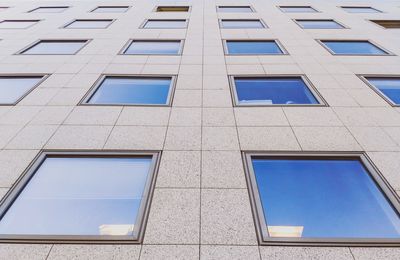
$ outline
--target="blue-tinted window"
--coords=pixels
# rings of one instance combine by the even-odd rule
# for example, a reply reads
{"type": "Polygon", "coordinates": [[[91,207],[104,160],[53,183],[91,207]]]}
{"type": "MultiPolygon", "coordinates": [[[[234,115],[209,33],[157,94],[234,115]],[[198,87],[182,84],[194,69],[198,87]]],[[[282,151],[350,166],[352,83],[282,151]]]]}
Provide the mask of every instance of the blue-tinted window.
{"type": "Polygon", "coordinates": [[[315,9],[309,6],[280,6],[280,8],[283,12],[288,13],[313,13],[318,12],[315,9]]]}
{"type": "Polygon", "coordinates": [[[20,99],[27,93],[33,89],[43,78],[42,76],[27,77],[0,77],[0,104],[14,104],[20,99]]]}
{"type": "Polygon", "coordinates": [[[76,20],[71,23],[70,23],[64,28],[77,29],[103,29],[108,27],[112,22],[112,20],[76,20]]]}
{"type": "Polygon", "coordinates": [[[66,6],[53,6],[49,7],[40,7],[32,10],[29,12],[36,13],[60,13],[65,11],[65,10],[69,8],[66,6]]]}
{"type": "Polygon", "coordinates": [[[30,27],[40,21],[38,20],[5,20],[0,22],[0,29],[25,29],[30,27]]]}
{"type": "Polygon", "coordinates": [[[40,54],[55,55],[59,55],[76,54],[87,42],[87,40],[59,40],[61,41],[53,40],[42,40],[37,43],[31,47],[23,51],[22,54],[40,54]]]}
{"type": "Polygon", "coordinates": [[[100,6],[93,10],[92,11],[92,12],[97,13],[122,13],[126,12],[129,8],[129,6],[100,6]]]}
{"type": "Polygon", "coordinates": [[[249,13],[253,12],[252,8],[249,6],[218,6],[217,8],[218,12],[229,13],[249,13]]]}
{"type": "Polygon", "coordinates": [[[180,40],[174,41],[143,41],[139,40],[139,41],[134,40],[124,52],[124,54],[164,54],[168,55],[179,54],[180,52],[181,46],[181,42],[180,40]]]}
{"type": "Polygon", "coordinates": [[[302,28],[307,29],[340,29],[344,28],[343,26],[336,22],[332,20],[296,20],[297,22],[302,28]]]}
{"type": "Polygon", "coordinates": [[[250,28],[248,29],[257,28],[265,28],[264,24],[259,20],[238,20],[222,19],[220,25],[221,23],[221,28],[235,29],[236,28],[250,28]]]}
{"type": "Polygon", "coordinates": [[[87,102],[90,104],[114,104],[143,105],[168,105],[171,88],[172,78],[159,78],[125,77],[109,76],[104,78],[104,79],[87,102]]]}
{"type": "Polygon", "coordinates": [[[400,105],[400,77],[387,78],[383,78],[367,77],[368,82],[371,84],[378,90],[388,98],[393,103],[397,105],[400,105]]]}
{"type": "Polygon", "coordinates": [[[151,176],[152,156],[104,157],[99,155],[94,157],[86,156],[79,157],[57,156],[47,156],[22,190],[0,221],[0,235],[53,235],[57,236],[68,235],[115,235],[136,236],[138,231],[140,208],[147,195],[145,187],[151,176]]]}
{"type": "Polygon", "coordinates": [[[384,195],[362,163],[358,158],[336,159],[320,159],[269,157],[261,157],[253,156],[251,162],[255,176],[256,185],[264,214],[267,232],[270,237],[332,238],[400,238],[400,220],[398,214],[384,195]]]}
{"type": "Polygon", "coordinates": [[[322,40],[324,41],[320,41],[335,54],[359,55],[387,55],[388,53],[373,44],[368,41],[330,41],[322,40]]]}
{"type": "Polygon", "coordinates": [[[250,78],[234,77],[234,84],[238,105],[274,105],[315,104],[319,104],[319,103],[301,77],[258,77],[250,78]]]}
{"type": "Polygon", "coordinates": [[[165,28],[170,29],[179,29],[186,28],[187,21],[183,19],[179,20],[159,20],[149,19],[151,20],[147,20],[143,28],[156,29],[161,29],[165,28]]]}
{"type": "Polygon", "coordinates": [[[283,54],[283,53],[281,49],[275,41],[246,41],[228,40],[227,42],[226,40],[227,53],[230,54],[283,54]]]}
{"type": "Polygon", "coordinates": [[[378,10],[371,7],[340,7],[344,10],[349,13],[379,13],[382,12],[378,10]]]}

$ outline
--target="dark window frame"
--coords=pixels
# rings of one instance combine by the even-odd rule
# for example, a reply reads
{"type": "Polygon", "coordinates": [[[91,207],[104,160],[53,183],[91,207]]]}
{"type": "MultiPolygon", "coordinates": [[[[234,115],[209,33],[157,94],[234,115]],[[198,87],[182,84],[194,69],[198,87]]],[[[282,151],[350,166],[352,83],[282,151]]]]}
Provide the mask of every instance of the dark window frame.
{"type": "Polygon", "coordinates": [[[317,42],[326,50],[331,54],[334,56],[367,56],[371,57],[375,56],[379,57],[388,56],[397,56],[392,52],[383,47],[371,40],[367,39],[368,40],[360,39],[316,39],[317,42]],[[335,42],[368,42],[385,53],[383,54],[338,54],[333,52],[329,47],[324,44],[324,41],[335,42]]]}
{"type": "Polygon", "coordinates": [[[1,28],[1,30],[16,30],[27,29],[32,27],[39,23],[39,22],[43,20],[37,19],[5,19],[0,21],[0,24],[6,22],[34,22],[34,23],[24,28],[1,28]]]}
{"type": "Polygon", "coordinates": [[[178,19],[168,19],[170,18],[162,19],[155,19],[151,18],[149,19],[145,19],[140,26],[139,29],[147,29],[152,30],[157,29],[155,30],[167,29],[171,29],[178,30],[187,29],[188,27],[189,21],[190,20],[186,18],[178,19]],[[183,21],[185,22],[184,27],[180,28],[168,27],[157,27],[147,28],[145,27],[146,25],[149,21],[183,21]]]}
{"type": "Polygon", "coordinates": [[[116,19],[75,19],[60,27],[60,29],[105,29],[112,25],[111,24],[115,22],[116,19]],[[68,26],[76,22],[86,22],[84,21],[93,22],[99,21],[102,22],[109,22],[109,23],[106,27],[100,28],[90,28],[86,27],[78,28],[68,28],[68,26]]]}
{"type": "Polygon", "coordinates": [[[13,55],[64,55],[75,55],[77,54],[93,40],[91,39],[41,39],[37,40],[26,47],[25,47],[13,55]],[[30,49],[42,42],[84,42],[84,43],[75,53],[69,54],[46,54],[48,53],[40,54],[27,54],[23,53],[30,49]]]}
{"type": "Polygon", "coordinates": [[[132,55],[151,56],[181,56],[183,52],[185,41],[184,39],[129,39],[128,41],[118,53],[118,55],[132,55]],[[125,52],[130,46],[133,42],[170,42],[172,41],[179,41],[180,43],[180,47],[177,54],[126,54],[125,52]]]}
{"type": "Polygon", "coordinates": [[[370,20],[366,20],[368,21],[376,26],[379,26],[377,27],[382,28],[386,30],[393,30],[400,29],[400,19],[368,19],[370,20]],[[390,28],[386,27],[378,23],[380,22],[395,22],[399,23],[399,27],[397,28],[398,27],[390,28]]]}
{"type": "Polygon", "coordinates": [[[357,75],[361,80],[377,94],[382,98],[390,105],[393,107],[400,107],[400,104],[397,104],[392,101],[392,100],[376,87],[371,83],[369,82],[368,78],[379,78],[383,79],[398,78],[400,81],[400,75],[383,74],[364,74],[360,75],[357,75]]]}
{"type": "Polygon", "coordinates": [[[236,19],[224,18],[220,18],[219,20],[218,18],[219,27],[220,29],[224,29],[235,30],[242,29],[249,30],[247,29],[254,30],[267,29],[269,28],[267,24],[263,21],[264,20],[260,18],[248,19],[242,19],[240,18],[236,19]],[[250,28],[246,27],[238,28],[227,28],[223,27],[223,22],[225,21],[244,21],[242,22],[251,21],[257,21],[261,23],[262,27],[263,28],[250,28]]]}
{"type": "Polygon", "coordinates": [[[234,13],[232,12],[219,12],[219,9],[222,8],[248,8],[252,11],[250,12],[240,12],[243,13],[256,13],[256,12],[255,8],[251,5],[217,5],[216,8],[216,12],[219,13],[234,13]]]}
{"type": "Polygon", "coordinates": [[[301,29],[308,30],[336,30],[345,29],[349,29],[351,28],[342,23],[334,19],[311,19],[307,18],[305,19],[299,18],[295,18],[297,19],[292,19],[301,29]],[[341,26],[343,28],[305,28],[301,25],[300,21],[314,22],[312,21],[317,22],[321,21],[324,22],[326,21],[333,22],[341,26]]]}
{"type": "Polygon", "coordinates": [[[287,51],[279,40],[280,39],[259,39],[255,40],[239,39],[223,39],[222,42],[223,44],[224,54],[228,56],[265,56],[274,55],[272,56],[279,55],[289,55],[288,51],[287,51]],[[274,42],[282,52],[283,53],[278,53],[260,54],[243,54],[239,53],[231,54],[228,52],[228,49],[227,42],[274,42]]]}
{"type": "Polygon", "coordinates": [[[169,5],[156,5],[154,9],[153,8],[153,12],[160,13],[190,13],[192,8],[192,6],[186,5],[175,5],[177,6],[169,5]],[[159,11],[158,12],[159,8],[187,8],[187,11],[159,11]]]}

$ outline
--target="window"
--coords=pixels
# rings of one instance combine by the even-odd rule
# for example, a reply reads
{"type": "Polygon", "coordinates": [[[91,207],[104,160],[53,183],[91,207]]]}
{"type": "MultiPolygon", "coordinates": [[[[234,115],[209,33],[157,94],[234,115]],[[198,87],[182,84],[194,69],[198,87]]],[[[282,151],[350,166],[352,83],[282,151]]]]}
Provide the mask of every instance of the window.
{"type": "Polygon", "coordinates": [[[367,81],[373,88],[376,91],[380,94],[390,103],[397,106],[400,105],[400,77],[364,77],[367,81]]]}
{"type": "Polygon", "coordinates": [[[40,83],[44,80],[45,76],[0,76],[0,105],[13,105],[17,103],[40,83]]]}
{"type": "Polygon", "coordinates": [[[32,46],[22,51],[21,54],[30,55],[28,54],[57,55],[61,55],[76,54],[89,40],[41,40],[32,46]]]}
{"type": "Polygon", "coordinates": [[[114,20],[109,19],[99,20],[81,19],[79,20],[75,20],[72,22],[63,27],[65,28],[74,29],[103,29],[108,27],[113,21],[114,20]]]}
{"type": "Polygon", "coordinates": [[[245,154],[248,169],[247,176],[252,189],[251,199],[254,203],[254,213],[257,218],[262,243],[305,243],[345,245],[352,243],[399,243],[400,233],[399,204],[396,197],[374,169],[365,155],[352,153],[337,155],[318,153],[313,154],[301,153],[259,154],[245,154]]]}
{"type": "Polygon", "coordinates": [[[0,22],[0,29],[25,29],[30,27],[40,21],[38,20],[4,20],[0,22]]]}
{"type": "Polygon", "coordinates": [[[380,48],[368,41],[352,41],[330,40],[321,40],[321,42],[332,54],[339,55],[388,55],[389,53],[380,48]]]}
{"type": "Polygon", "coordinates": [[[174,80],[174,77],[151,77],[129,76],[104,76],[92,90],[83,103],[87,104],[110,105],[155,105],[162,106],[169,105],[171,98],[174,80]]]}
{"type": "Polygon", "coordinates": [[[1,239],[17,239],[76,240],[103,240],[107,241],[124,240],[136,241],[140,239],[143,222],[149,205],[148,199],[154,182],[153,178],[158,154],[154,153],[141,154],[125,153],[113,154],[105,152],[99,153],[79,153],[73,152],[53,153],[43,153],[33,166],[22,178],[5,201],[1,206],[0,235],[1,239]]]}
{"type": "Polygon", "coordinates": [[[381,13],[381,11],[371,7],[366,7],[348,6],[342,6],[341,8],[347,12],[350,13],[381,13]]]}
{"type": "Polygon", "coordinates": [[[1,6],[0,9],[0,11],[3,11],[8,9],[10,7],[1,6]]]}
{"type": "Polygon", "coordinates": [[[275,40],[259,40],[255,41],[237,40],[225,40],[225,50],[227,54],[231,54],[254,55],[277,54],[284,54],[284,53],[278,44],[275,40]]]}
{"type": "Polygon", "coordinates": [[[183,41],[179,40],[154,40],[156,41],[150,40],[134,40],[130,42],[128,47],[124,50],[123,54],[132,54],[139,55],[137,54],[149,55],[153,54],[157,55],[177,55],[181,53],[183,41]]]}
{"type": "Polygon", "coordinates": [[[298,23],[301,28],[306,29],[341,29],[345,28],[345,27],[333,20],[303,20],[297,19],[299,20],[294,20],[298,23]]]}
{"type": "Polygon", "coordinates": [[[236,105],[241,106],[252,106],[293,105],[318,105],[322,103],[317,98],[317,97],[301,76],[279,76],[257,77],[231,77],[231,81],[233,88],[233,92],[235,97],[236,105]]]}
{"type": "Polygon", "coordinates": [[[159,6],[156,8],[156,12],[189,12],[189,6],[159,6]]]}
{"type": "Polygon", "coordinates": [[[280,6],[281,11],[287,13],[314,13],[318,12],[318,11],[310,6],[280,6]]]}
{"type": "Polygon", "coordinates": [[[252,20],[248,20],[230,19],[221,19],[220,22],[220,27],[223,28],[231,29],[242,28],[249,28],[247,29],[256,28],[264,28],[266,27],[261,20],[257,19],[252,20]]]}
{"type": "Polygon", "coordinates": [[[183,19],[175,20],[164,20],[152,19],[148,19],[143,26],[143,28],[150,29],[177,29],[186,28],[187,26],[187,20],[183,19]]]}
{"type": "Polygon", "coordinates": [[[250,13],[254,12],[252,8],[249,6],[218,6],[217,9],[218,12],[227,13],[250,13]]]}
{"type": "Polygon", "coordinates": [[[91,11],[91,12],[98,13],[122,13],[127,12],[127,11],[129,8],[129,6],[100,6],[91,11]]]}
{"type": "Polygon", "coordinates": [[[389,29],[400,29],[400,20],[372,20],[370,21],[379,25],[384,28],[389,29]]]}
{"type": "Polygon", "coordinates": [[[28,12],[37,13],[59,13],[63,12],[70,7],[66,6],[50,6],[48,7],[41,7],[34,9],[28,12]]]}

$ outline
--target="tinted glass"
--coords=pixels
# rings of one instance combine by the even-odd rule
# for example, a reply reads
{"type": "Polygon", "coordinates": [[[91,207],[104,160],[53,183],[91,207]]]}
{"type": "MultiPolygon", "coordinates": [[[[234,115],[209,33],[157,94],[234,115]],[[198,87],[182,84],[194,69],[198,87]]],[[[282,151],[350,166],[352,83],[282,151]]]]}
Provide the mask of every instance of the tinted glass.
{"type": "Polygon", "coordinates": [[[85,45],[86,41],[58,41],[60,42],[54,41],[40,41],[40,42],[36,44],[30,48],[24,51],[23,54],[55,54],[53,55],[60,54],[74,54],[76,53],[85,45]]]}
{"type": "Polygon", "coordinates": [[[123,104],[162,105],[167,104],[170,90],[171,78],[142,78],[106,77],[93,95],[89,100],[88,103],[93,104],[123,104]]]}
{"type": "Polygon", "coordinates": [[[102,28],[106,28],[111,24],[112,20],[77,20],[67,25],[65,28],[77,28],[75,29],[84,28],[91,29],[102,28]]]}
{"type": "Polygon", "coordinates": [[[189,7],[185,6],[161,6],[157,7],[156,11],[159,12],[187,12],[189,11],[189,7]]]}
{"type": "Polygon", "coordinates": [[[140,158],[58,158],[48,157],[43,163],[0,221],[0,234],[62,235],[131,235],[136,221],[151,163],[151,157],[140,158]]]}
{"type": "Polygon", "coordinates": [[[380,11],[376,9],[369,7],[342,7],[346,12],[351,13],[380,13],[380,11]]]}
{"type": "Polygon", "coordinates": [[[228,41],[226,42],[228,53],[231,54],[281,54],[283,53],[275,41],[228,41]]]}
{"type": "Polygon", "coordinates": [[[343,26],[332,20],[313,20],[315,21],[309,20],[297,20],[301,27],[305,29],[340,29],[344,28],[343,26]]]}
{"type": "Polygon", "coordinates": [[[4,21],[0,22],[0,29],[24,29],[29,27],[37,23],[39,21],[20,21],[10,20],[8,21],[4,21]]]}
{"type": "Polygon", "coordinates": [[[179,54],[181,42],[179,41],[133,41],[125,51],[124,54],[179,54]]]}
{"type": "Polygon", "coordinates": [[[124,7],[126,6],[122,7],[99,7],[93,10],[92,12],[99,13],[121,13],[125,12],[130,8],[129,7],[124,7]]]}
{"type": "Polygon", "coordinates": [[[364,55],[380,55],[387,54],[386,52],[371,43],[367,41],[342,41],[344,42],[336,41],[322,41],[333,53],[338,54],[364,55]]]}
{"type": "Polygon", "coordinates": [[[371,84],[381,92],[389,99],[395,104],[400,105],[400,78],[367,78],[367,79],[370,83],[371,84]]]}
{"type": "Polygon", "coordinates": [[[254,11],[248,6],[219,6],[218,8],[218,12],[236,13],[250,13],[254,11]]]}
{"type": "Polygon", "coordinates": [[[186,28],[186,20],[148,20],[145,24],[144,28],[182,28],[186,28]]]}
{"type": "Polygon", "coordinates": [[[30,12],[39,13],[60,13],[65,11],[68,7],[42,7],[35,9],[30,12]]]}
{"type": "Polygon", "coordinates": [[[221,20],[222,29],[223,28],[264,28],[264,26],[261,22],[260,20],[221,20]]]}
{"type": "Polygon", "coordinates": [[[335,238],[400,238],[400,222],[399,217],[359,160],[318,160],[262,159],[253,159],[252,163],[255,174],[258,189],[268,230],[271,237],[335,238]]]}
{"type": "Polygon", "coordinates": [[[0,77],[0,104],[12,104],[16,102],[23,96],[39,83],[42,79],[42,77],[0,77]]]}
{"type": "Polygon", "coordinates": [[[399,29],[400,27],[400,20],[370,20],[373,22],[385,28],[390,29],[399,29]]]}
{"type": "Polygon", "coordinates": [[[280,7],[280,8],[283,12],[290,13],[313,13],[317,12],[316,10],[311,7],[280,7]]]}
{"type": "Polygon", "coordinates": [[[277,78],[234,78],[235,85],[238,101],[240,105],[249,105],[253,104],[268,105],[313,104],[317,104],[319,103],[301,78],[277,78]]]}

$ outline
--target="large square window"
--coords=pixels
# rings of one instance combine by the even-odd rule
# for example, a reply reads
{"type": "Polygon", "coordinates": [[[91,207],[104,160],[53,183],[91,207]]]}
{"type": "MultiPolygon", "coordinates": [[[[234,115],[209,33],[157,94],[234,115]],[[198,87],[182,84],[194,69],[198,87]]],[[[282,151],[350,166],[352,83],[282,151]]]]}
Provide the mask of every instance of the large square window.
{"type": "Polygon", "coordinates": [[[297,19],[296,21],[302,29],[341,29],[346,28],[334,20],[307,20],[297,19]]]}
{"type": "Polygon", "coordinates": [[[169,105],[171,98],[173,88],[174,78],[172,77],[151,77],[129,76],[104,76],[93,89],[83,103],[87,104],[116,105],[155,105],[162,106],[169,105]]]}
{"type": "Polygon", "coordinates": [[[381,11],[371,7],[367,7],[351,6],[342,6],[341,8],[347,12],[350,13],[381,13],[381,11]]]}
{"type": "Polygon", "coordinates": [[[265,243],[292,243],[325,244],[329,243],[347,246],[352,243],[400,243],[400,232],[399,203],[395,196],[363,154],[347,154],[339,155],[298,153],[289,155],[283,154],[261,154],[246,154],[247,176],[250,182],[254,204],[254,211],[259,225],[261,240],[265,243]]]}
{"type": "Polygon", "coordinates": [[[154,172],[158,153],[131,154],[123,153],[116,154],[106,153],[57,153],[43,153],[33,166],[18,182],[10,194],[1,206],[0,233],[0,239],[39,239],[68,241],[69,240],[94,240],[113,241],[124,240],[135,241],[140,239],[143,227],[143,221],[147,211],[149,203],[148,199],[154,182],[154,172]]]}
{"type": "Polygon", "coordinates": [[[124,50],[123,54],[146,55],[177,55],[181,53],[182,47],[182,42],[184,41],[178,40],[154,40],[156,41],[150,40],[134,40],[130,42],[128,47],[124,50]]]}
{"type": "Polygon", "coordinates": [[[143,28],[150,29],[182,29],[187,27],[187,20],[183,19],[170,20],[156,19],[149,19],[144,23],[143,28]]]}
{"type": "Polygon", "coordinates": [[[129,7],[130,6],[99,6],[91,11],[91,12],[96,13],[123,13],[128,11],[129,7]]]}
{"type": "Polygon", "coordinates": [[[332,54],[339,55],[389,55],[389,53],[368,41],[358,40],[352,41],[330,40],[322,40],[320,41],[332,54]]]}
{"type": "Polygon", "coordinates": [[[375,90],[384,97],[387,101],[393,105],[398,106],[400,105],[400,77],[364,77],[373,88],[375,90]]]}
{"type": "Polygon", "coordinates": [[[79,50],[85,46],[88,40],[40,40],[40,41],[20,52],[21,54],[28,55],[67,55],[76,54],[79,50]]]}
{"type": "Polygon", "coordinates": [[[108,19],[77,19],[79,20],[75,20],[65,26],[64,27],[64,28],[73,29],[103,29],[108,27],[113,21],[114,20],[108,19]]]}
{"type": "Polygon", "coordinates": [[[39,7],[28,12],[35,13],[59,13],[63,12],[69,8],[68,6],[50,6],[46,7],[39,7]]]}
{"type": "Polygon", "coordinates": [[[372,22],[384,28],[389,29],[400,29],[400,20],[369,20],[372,22]]]}
{"type": "Polygon", "coordinates": [[[43,76],[0,76],[0,105],[13,105],[17,103],[31,91],[42,82],[45,77],[43,76]]]}
{"type": "Polygon", "coordinates": [[[0,29],[25,29],[30,27],[36,24],[40,20],[4,20],[0,22],[0,29]]]}
{"type": "Polygon", "coordinates": [[[318,105],[322,103],[315,91],[305,81],[302,76],[287,76],[249,77],[241,77],[233,76],[231,79],[236,105],[241,106],[270,106],[311,105],[318,105]]]}
{"type": "Polygon", "coordinates": [[[255,41],[237,40],[225,40],[225,48],[226,54],[230,54],[235,55],[235,54],[244,55],[257,55],[278,54],[284,54],[281,48],[275,40],[259,40],[255,41]]]}
{"type": "Polygon", "coordinates": [[[251,13],[255,11],[249,6],[218,6],[217,9],[218,12],[225,13],[251,13]]]}
{"type": "Polygon", "coordinates": [[[279,7],[282,12],[289,13],[314,13],[318,12],[318,11],[310,6],[281,6],[279,7]]]}
{"type": "Polygon", "coordinates": [[[266,28],[266,27],[262,21],[258,19],[248,19],[244,20],[238,19],[221,19],[220,22],[220,26],[221,28],[232,29],[237,29],[241,28],[248,29],[253,29],[266,28]]]}
{"type": "Polygon", "coordinates": [[[189,6],[159,6],[156,8],[156,12],[189,12],[189,6]]]}

